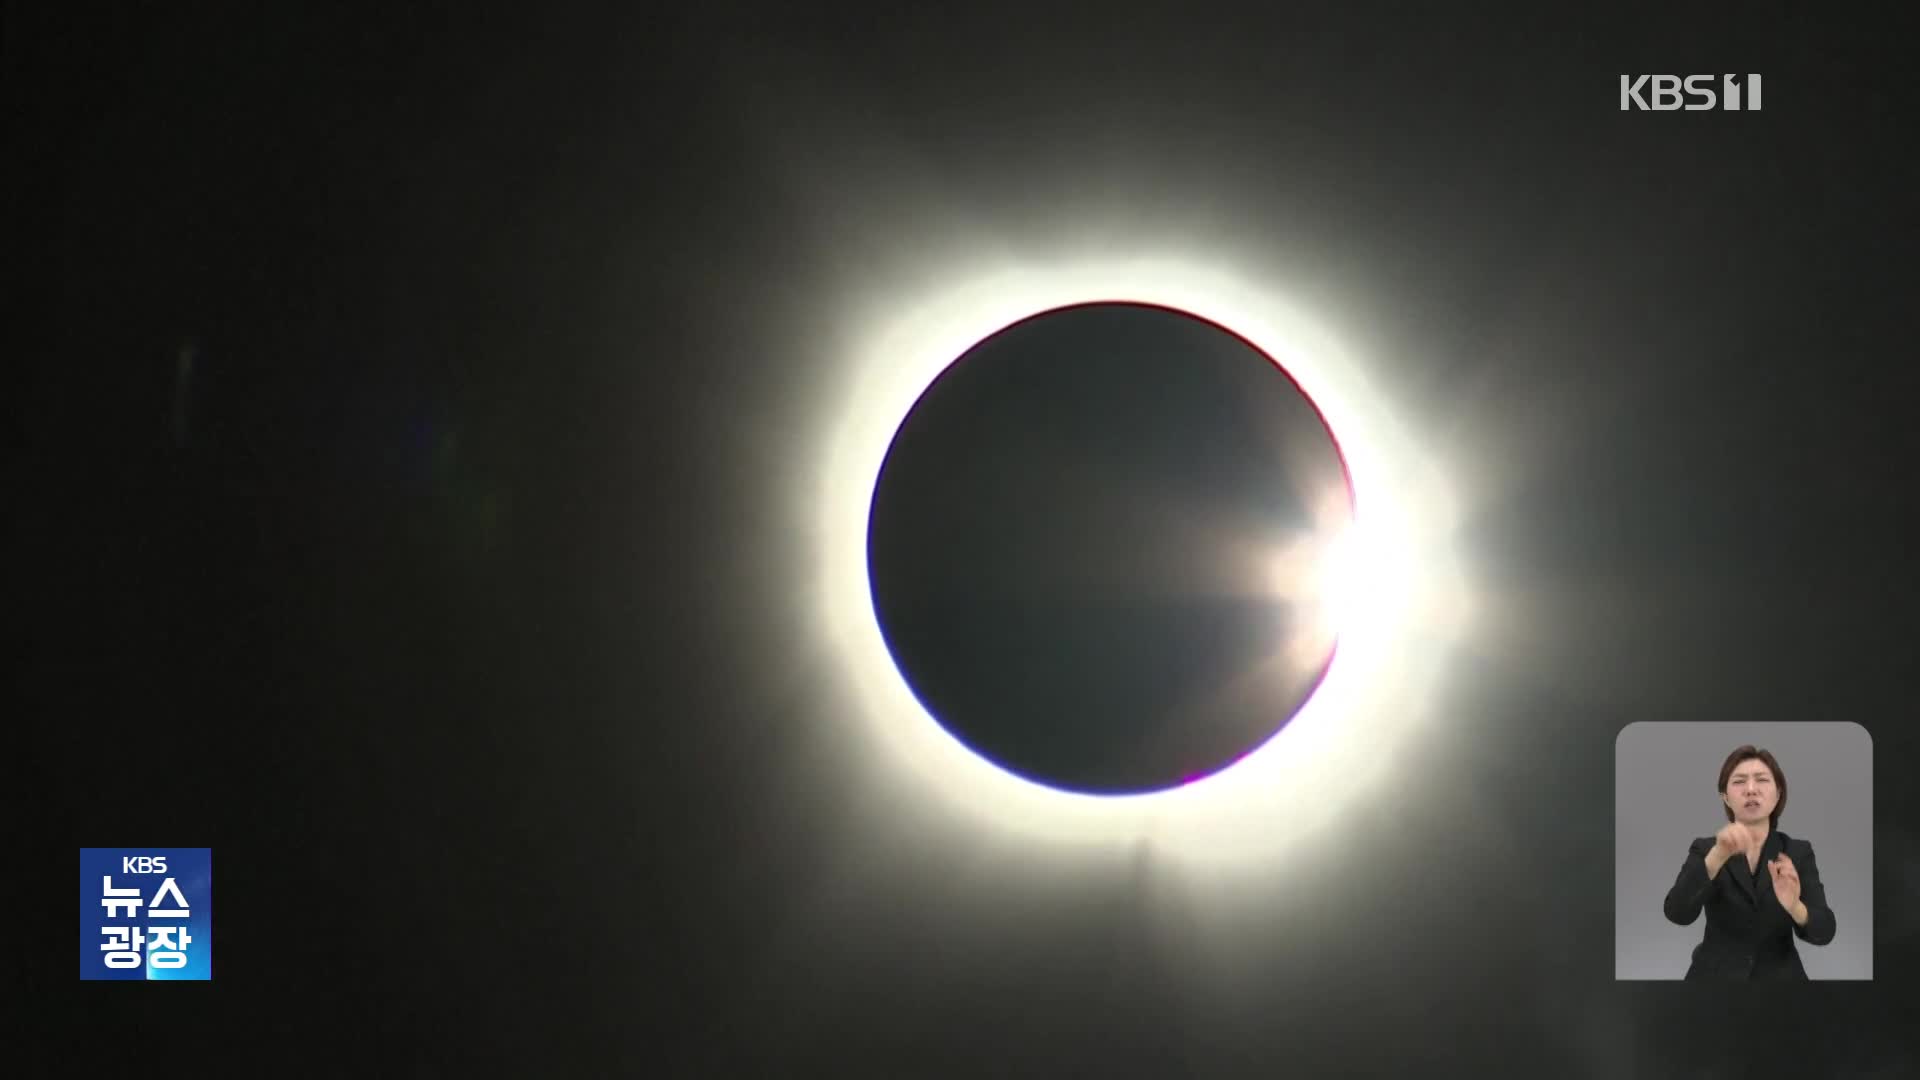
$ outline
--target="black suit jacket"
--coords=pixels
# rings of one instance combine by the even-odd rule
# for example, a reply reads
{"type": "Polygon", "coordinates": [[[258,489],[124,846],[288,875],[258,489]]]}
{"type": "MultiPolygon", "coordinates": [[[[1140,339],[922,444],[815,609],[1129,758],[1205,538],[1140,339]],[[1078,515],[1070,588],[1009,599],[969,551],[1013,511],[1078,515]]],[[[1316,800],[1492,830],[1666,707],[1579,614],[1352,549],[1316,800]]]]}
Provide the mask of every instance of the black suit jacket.
{"type": "Polygon", "coordinates": [[[1763,845],[1757,872],[1750,872],[1744,854],[1729,859],[1712,880],[1707,877],[1705,861],[1715,844],[1714,837],[1696,838],[1663,907],[1667,918],[1678,925],[1691,925],[1704,910],[1707,917],[1703,941],[1694,950],[1686,980],[1807,980],[1794,938],[1815,946],[1829,944],[1836,932],[1835,917],[1827,904],[1811,845],[1774,829],[1763,845]],[[1801,899],[1810,914],[1806,927],[1797,926],[1775,896],[1767,863],[1785,850],[1801,878],[1801,899]]]}

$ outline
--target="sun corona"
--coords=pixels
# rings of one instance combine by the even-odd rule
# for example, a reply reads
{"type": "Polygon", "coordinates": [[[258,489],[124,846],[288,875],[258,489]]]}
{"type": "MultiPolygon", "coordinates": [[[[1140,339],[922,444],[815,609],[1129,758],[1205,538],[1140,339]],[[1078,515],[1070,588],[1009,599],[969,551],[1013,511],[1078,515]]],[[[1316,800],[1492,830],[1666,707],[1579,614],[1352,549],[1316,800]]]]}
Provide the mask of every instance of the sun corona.
{"type": "Polygon", "coordinates": [[[841,665],[854,722],[872,748],[871,766],[899,771],[954,815],[1040,841],[1110,845],[1152,835],[1193,854],[1259,848],[1262,824],[1285,820],[1295,833],[1325,820],[1370,786],[1385,749],[1426,715],[1429,692],[1464,605],[1448,547],[1452,513],[1444,484],[1428,455],[1413,447],[1374,389],[1363,361],[1287,304],[1279,291],[1224,270],[1174,260],[1144,259],[988,268],[862,305],[849,345],[843,387],[827,414],[811,532],[817,546],[816,616],[841,665]],[[975,343],[1018,320],[1049,309],[1104,300],[1159,305],[1190,313],[1232,331],[1275,360],[1313,401],[1341,446],[1352,488],[1352,521],[1339,546],[1339,649],[1318,690],[1278,737],[1204,782],[1142,795],[1102,796],[1057,791],[1010,775],[971,752],[924,711],[894,664],[874,610],[866,560],[870,506],[877,478],[896,429],[927,387],[975,343]]]}

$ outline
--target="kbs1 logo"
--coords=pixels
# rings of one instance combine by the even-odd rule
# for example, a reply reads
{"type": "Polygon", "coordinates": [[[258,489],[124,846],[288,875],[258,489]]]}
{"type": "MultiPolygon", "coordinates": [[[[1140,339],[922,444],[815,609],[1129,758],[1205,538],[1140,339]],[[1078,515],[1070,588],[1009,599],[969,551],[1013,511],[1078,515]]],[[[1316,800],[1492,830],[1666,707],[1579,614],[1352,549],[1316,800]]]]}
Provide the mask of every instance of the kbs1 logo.
{"type": "Polygon", "coordinates": [[[1718,108],[1724,111],[1760,111],[1762,102],[1762,76],[1758,74],[1707,75],[1658,75],[1620,76],[1620,111],[1704,111],[1718,108]]]}
{"type": "Polygon", "coordinates": [[[212,979],[212,881],[211,850],[202,848],[84,848],[80,850],[80,977],[84,980],[130,980],[167,981],[212,979]]]}

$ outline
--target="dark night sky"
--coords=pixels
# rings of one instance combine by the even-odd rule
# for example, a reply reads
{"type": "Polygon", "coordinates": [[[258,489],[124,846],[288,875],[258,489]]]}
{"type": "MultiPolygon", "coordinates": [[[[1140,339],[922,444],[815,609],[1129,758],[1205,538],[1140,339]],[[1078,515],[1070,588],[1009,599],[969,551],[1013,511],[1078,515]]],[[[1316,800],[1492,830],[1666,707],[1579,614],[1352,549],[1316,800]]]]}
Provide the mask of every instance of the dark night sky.
{"type": "Polygon", "coordinates": [[[9,7],[4,48],[20,320],[12,395],[22,453],[11,506],[20,649],[17,826],[35,912],[17,964],[58,1072],[104,1069],[134,1048],[240,1074],[1364,1075],[1403,1067],[1596,1075],[1903,1075],[1915,1068],[1910,1015],[1893,1004],[1920,937],[1911,669],[1918,572],[1911,564],[1913,162],[1905,35],[1863,18],[1770,9],[1683,20],[1603,10],[1558,24],[1485,16],[1374,17],[1346,4],[1238,16],[955,10],[487,16],[470,6],[365,17],[135,5],[116,17],[9,7]],[[1467,495],[1458,544],[1497,610],[1450,666],[1445,695],[1381,797],[1340,830],[1349,868],[1183,910],[1151,865],[1046,883],[952,889],[939,830],[851,849],[879,818],[917,819],[834,780],[851,744],[816,735],[837,708],[832,651],[806,636],[790,485],[816,458],[806,417],[845,309],[827,283],[890,282],[940,253],[899,233],[1019,247],[1064,211],[1110,204],[1116,249],[1136,223],[1286,252],[1292,298],[1360,343],[1467,495]],[[1876,740],[1877,982],[1737,992],[1612,981],[1610,777],[1615,733],[1633,720],[1854,719],[1876,740]],[[164,987],[77,983],[71,965],[73,849],[140,842],[216,849],[216,981],[164,987]],[[1619,113],[1617,74],[1762,71],[1764,113],[1619,113]],[[1201,955],[1223,904],[1247,935],[1201,955]]]}

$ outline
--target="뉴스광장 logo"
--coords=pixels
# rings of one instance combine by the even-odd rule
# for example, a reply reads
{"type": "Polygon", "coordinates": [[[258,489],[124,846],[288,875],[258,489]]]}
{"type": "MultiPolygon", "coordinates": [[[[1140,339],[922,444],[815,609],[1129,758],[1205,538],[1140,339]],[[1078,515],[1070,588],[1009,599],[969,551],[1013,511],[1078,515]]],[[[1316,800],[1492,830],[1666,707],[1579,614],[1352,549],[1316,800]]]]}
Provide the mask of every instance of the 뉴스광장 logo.
{"type": "Polygon", "coordinates": [[[212,861],[210,848],[84,848],[80,850],[80,978],[84,980],[210,980],[212,976],[212,861]]]}

